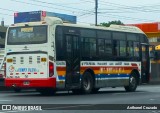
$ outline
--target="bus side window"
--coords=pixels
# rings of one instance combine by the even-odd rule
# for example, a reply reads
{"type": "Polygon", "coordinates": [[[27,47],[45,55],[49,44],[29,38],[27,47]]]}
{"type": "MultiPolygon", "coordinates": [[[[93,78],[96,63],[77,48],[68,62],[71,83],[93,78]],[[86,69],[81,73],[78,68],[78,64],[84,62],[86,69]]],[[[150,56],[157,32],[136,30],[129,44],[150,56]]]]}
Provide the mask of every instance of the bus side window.
{"type": "Polygon", "coordinates": [[[133,42],[134,50],[134,55],[135,57],[139,57],[140,56],[139,53],[139,42],[133,42]]]}
{"type": "Polygon", "coordinates": [[[104,39],[98,39],[98,53],[100,58],[105,55],[105,48],[104,43],[104,39]]]}
{"type": "Polygon", "coordinates": [[[84,54],[82,54],[86,57],[89,57],[90,55],[90,47],[89,38],[84,38],[84,43],[83,41],[84,45],[84,54]]]}
{"type": "Polygon", "coordinates": [[[126,41],[120,41],[120,56],[126,56],[126,41]]]}
{"type": "Polygon", "coordinates": [[[113,55],[115,56],[119,56],[119,41],[115,40],[113,40],[113,55]]]}
{"type": "Polygon", "coordinates": [[[133,42],[131,41],[127,41],[127,56],[131,57],[131,55],[132,57],[134,53],[133,48],[133,42]]]}
{"type": "Polygon", "coordinates": [[[97,45],[97,51],[99,52],[97,52],[99,56],[100,59],[106,59],[109,57],[107,56],[112,56],[112,44],[111,40],[112,36],[111,37],[112,33],[113,32],[108,31],[100,30],[97,31],[97,38],[98,38],[97,42],[98,40],[97,45]]]}
{"type": "Polygon", "coordinates": [[[57,60],[63,60],[64,58],[64,46],[63,41],[64,43],[63,39],[64,41],[63,36],[63,28],[59,26],[56,30],[56,49],[57,51],[56,52],[57,60]]]}
{"type": "Polygon", "coordinates": [[[105,40],[105,55],[108,56],[112,56],[112,41],[110,40],[105,40]]]}
{"type": "Polygon", "coordinates": [[[126,43],[125,45],[126,38],[126,34],[122,32],[114,32],[112,33],[113,41],[113,55],[116,56],[125,56],[126,52],[126,50],[123,46],[122,43],[123,43],[125,47],[126,43]]]}
{"type": "Polygon", "coordinates": [[[91,29],[81,29],[80,32],[81,38],[83,38],[81,41],[82,45],[81,43],[83,50],[81,51],[82,53],[82,57],[84,57],[88,59],[92,59],[91,58],[96,56],[96,31],[91,29]]]}
{"type": "Polygon", "coordinates": [[[96,55],[96,39],[94,38],[91,39],[91,37],[89,41],[90,45],[90,57],[95,57],[96,55]]]}
{"type": "Polygon", "coordinates": [[[131,57],[135,56],[139,56],[139,36],[136,34],[131,33],[127,33],[127,56],[131,56],[131,57]]]}

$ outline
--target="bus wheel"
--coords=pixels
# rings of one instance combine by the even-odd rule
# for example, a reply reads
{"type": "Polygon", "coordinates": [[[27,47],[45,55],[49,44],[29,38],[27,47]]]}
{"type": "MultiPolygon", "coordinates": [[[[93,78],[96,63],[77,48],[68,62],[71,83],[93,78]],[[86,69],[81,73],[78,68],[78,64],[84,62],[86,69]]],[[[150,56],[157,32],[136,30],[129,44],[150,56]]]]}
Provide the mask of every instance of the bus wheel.
{"type": "Polygon", "coordinates": [[[18,93],[22,91],[21,90],[20,88],[14,88],[14,92],[18,93]]]}
{"type": "Polygon", "coordinates": [[[92,73],[87,72],[86,71],[82,77],[82,91],[84,94],[88,94],[92,92],[93,86],[93,78],[91,74],[92,73]]]}
{"type": "Polygon", "coordinates": [[[136,90],[138,83],[137,76],[135,72],[132,72],[130,77],[129,80],[129,85],[127,86],[125,86],[125,90],[128,92],[134,92],[136,90]]]}

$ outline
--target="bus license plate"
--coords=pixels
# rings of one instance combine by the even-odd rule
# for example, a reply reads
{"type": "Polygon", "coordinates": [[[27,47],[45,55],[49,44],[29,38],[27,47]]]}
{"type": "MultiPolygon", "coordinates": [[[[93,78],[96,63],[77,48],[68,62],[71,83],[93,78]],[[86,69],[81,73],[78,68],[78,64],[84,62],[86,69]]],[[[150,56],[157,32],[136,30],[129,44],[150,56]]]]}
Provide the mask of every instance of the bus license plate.
{"type": "Polygon", "coordinates": [[[29,81],[25,81],[24,80],[23,85],[29,85],[31,83],[29,81]]]}

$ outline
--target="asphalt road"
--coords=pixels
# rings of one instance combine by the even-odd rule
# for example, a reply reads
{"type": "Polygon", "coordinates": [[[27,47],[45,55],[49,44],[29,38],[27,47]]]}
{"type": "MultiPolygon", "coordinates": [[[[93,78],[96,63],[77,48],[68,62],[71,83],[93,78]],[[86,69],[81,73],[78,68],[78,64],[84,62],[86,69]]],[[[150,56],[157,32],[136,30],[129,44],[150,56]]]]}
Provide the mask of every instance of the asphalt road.
{"type": "Polygon", "coordinates": [[[80,113],[84,112],[89,113],[98,113],[96,112],[103,113],[124,113],[122,112],[129,113],[160,113],[160,110],[154,110],[156,109],[148,110],[142,110],[141,107],[143,108],[147,105],[150,107],[159,108],[160,108],[160,89],[160,85],[144,85],[138,87],[136,92],[128,93],[130,92],[125,92],[124,88],[104,88],[100,90],[97,94],[81,95],[75,95],[70,92],[58,92],[53,96],[43,96],[41,95],[37,92],[31,90],[27,90],[23,91],[20,93],[15,93],[12,91],[1,91],[0,94],[0,104],[5,104],[9,105],[11,104],[15,111],[0,111],[0,113],[5,113],[14,112],[25,113],[23,112],[30,113],[44,113],[42,112],[49,113],[55,113],[53,112],[60,113],[80,113]],[[43,111],[30,111],[32,110],[27,111],[18,111],[15,109],[24,109],[26,108],[28,110],[28,106],[34,106],[38,106],[37,109],[41,109],[39,108],[42,107],[43,111]],[[127,107],[133,107],[132,106],[137,107],[141,110],[127,110],[127,107]],[[51,104],[49,105],[44,105],[46,104],[51,104]],[[30,105],[25,105],[28,104],[30,105]],[[143,105],[138,105],[141,104],[143,105]]]}

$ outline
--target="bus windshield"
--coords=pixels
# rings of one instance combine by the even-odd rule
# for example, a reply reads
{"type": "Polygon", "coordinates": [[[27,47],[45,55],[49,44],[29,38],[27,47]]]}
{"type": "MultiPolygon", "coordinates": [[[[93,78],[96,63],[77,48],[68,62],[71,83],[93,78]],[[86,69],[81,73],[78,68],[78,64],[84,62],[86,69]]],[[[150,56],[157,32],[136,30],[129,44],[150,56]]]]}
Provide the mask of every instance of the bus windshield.
{"type": "Polygon", "coordinates": [[[47,41],[47,27],[46,25],[44,26],[29,26],[25,27],[27,26],[19,27],[13,27],[9,28],[8,33],[8,35],[7,44],[12,45],[30,44],[37,44],[46,43],[47,41]]]}

